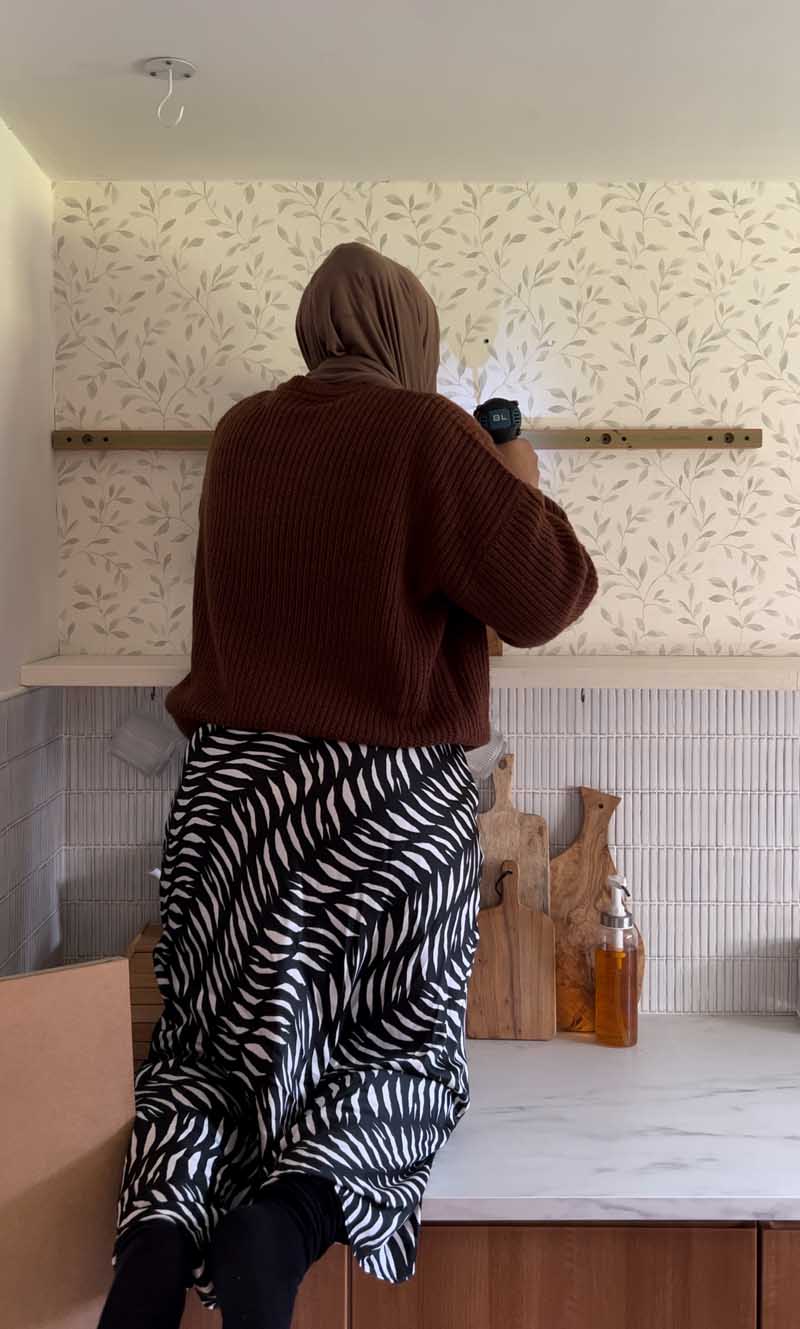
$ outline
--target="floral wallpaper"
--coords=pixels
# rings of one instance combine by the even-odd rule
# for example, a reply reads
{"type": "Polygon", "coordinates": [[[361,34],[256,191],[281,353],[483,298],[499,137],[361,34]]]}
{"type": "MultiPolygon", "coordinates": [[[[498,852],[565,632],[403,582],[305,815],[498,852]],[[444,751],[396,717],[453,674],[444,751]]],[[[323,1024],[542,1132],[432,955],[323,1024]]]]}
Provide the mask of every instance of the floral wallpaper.
{"type": "MultiPolygon", "coordinates": [[[[55,259],[57,424],[155,428],[208,427],[240,396],[274,385],[301,366],[292,331],[299,293],[324,254],[341,239],[361,239],[414,268],[438,303],[442,326],[441,391],[468,408],[492,394],[517,397],[528,424],[706,425],[723,423],[764,427],[766,445],[759,453],[543,454],[543,486],[566,506],[598,562],[603,592],[581,623],[548,649],[564,653],[800,653],[800,185],[792,183],[683,184],[262,183],[60,184],[56,192],[55,259]]],[[[189,648],[192,566],[202,454],[61,455],[59,490],[62,651],[183,653],[189,648]]]]}

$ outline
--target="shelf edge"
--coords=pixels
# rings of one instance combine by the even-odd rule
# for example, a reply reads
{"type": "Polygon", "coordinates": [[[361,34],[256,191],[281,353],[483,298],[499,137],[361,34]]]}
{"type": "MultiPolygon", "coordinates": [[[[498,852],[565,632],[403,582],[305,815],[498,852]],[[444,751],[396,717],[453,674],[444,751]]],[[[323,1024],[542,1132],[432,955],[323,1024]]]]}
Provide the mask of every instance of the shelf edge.
{"type": "MultiPolygon", "coordinates": [[[[491,659],[491,684],[496,688],[616,688],[796,690],[800,687],[800,656],[773,657],[579,656],[558,655],[534,656],[519,653],[491,659]]],[[[184,677],[189,667],[189,656],[66,655],[50,657],[22,665],[19,676],[23,687],[170,687],[184,677]]]]}

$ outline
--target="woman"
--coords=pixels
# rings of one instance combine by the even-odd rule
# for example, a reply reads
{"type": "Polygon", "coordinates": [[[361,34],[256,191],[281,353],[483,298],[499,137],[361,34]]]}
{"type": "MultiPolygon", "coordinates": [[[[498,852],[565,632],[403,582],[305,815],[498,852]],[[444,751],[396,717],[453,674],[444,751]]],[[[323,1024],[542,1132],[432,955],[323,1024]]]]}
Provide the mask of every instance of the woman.
{"type": "Polygon", "coordinates": [[[191,742],[166,830],[161,885],[162,936],[155,957],[165,1010],[136,1083],[137,1113],[121,1192],[116,1274],[101,1329],[171,1329],[179,1322],[186,1286],[195,1281],[206,1303],[221,1305],[225,1328],[289,1329],[296,1290],[309,1265],[335,1240],[347,1241],[362,1269],[396,1283],[413,1274],[421,1203],[431,1164],[468,1104],[463,1018],[475,945],[480,853],[476,829],[476,792],[463,751],[488,741],[489,681],[485,624],[516,646],[534,646],[553,638],[583,612],[597,588],[594,570],[561,509],[540,493],[534,454],[522,440],[496,448],[468,414],[435,393],[440,333],[433,303],[412,273],[356,243],[334,249],[303,293],[297,320],[297,337],[310,374],[239,403],[220,423],[210,452],[201,507],[190,675],[169,695],[168,708],[191,742]]]}

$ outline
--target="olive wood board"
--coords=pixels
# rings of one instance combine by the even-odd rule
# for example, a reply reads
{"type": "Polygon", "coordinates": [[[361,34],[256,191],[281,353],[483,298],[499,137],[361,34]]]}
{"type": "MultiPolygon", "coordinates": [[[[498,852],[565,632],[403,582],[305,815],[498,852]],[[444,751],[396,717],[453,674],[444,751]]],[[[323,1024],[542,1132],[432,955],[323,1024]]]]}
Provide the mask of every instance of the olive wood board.
{"type": "MultiPolygon", "coordinates": [[[[577,839],[550,863],[550,914],[555,926],[556,944],[556,989],[558,1030],[576,1033],[592,1033],[595,1028],[594,992],[592,956],[599,939],[600,913],[610,905],[609,877],[617,872],[608,844],[608,831],[611,818],[622,800],[616,796],[582,786],[579,791],[583,805],[583,823],[577,839]]],[[[639,933],[638,962],[638,992],[641,997],[645,960],[644,943],[639,933]]]]}

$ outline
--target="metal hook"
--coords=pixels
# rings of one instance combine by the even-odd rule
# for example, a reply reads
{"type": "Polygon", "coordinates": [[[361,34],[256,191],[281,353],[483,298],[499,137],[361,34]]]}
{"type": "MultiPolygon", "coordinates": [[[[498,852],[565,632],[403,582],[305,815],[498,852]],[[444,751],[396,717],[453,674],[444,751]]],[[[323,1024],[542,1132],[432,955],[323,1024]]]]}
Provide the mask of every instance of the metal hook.
{"type": "Polygon", "coordinates": [[[184,116],[185,106],[181,105],[174,119],[165,118],[164,111],[175,95],[175,80],[191,78],[197,73],[196,66],[191,62],[178,57],[160,56],[146,60],[141,67],[148,76],[168,80],[168,90],[157,106],[157,118],[164,127],[173,128],[180,124],[184,116]]]}
{"type": "Polygon", "coordinates": [[[181,105],[176,119],[172,121],[165,120],[162,113],[164,109],[174,95],[174,75],[171,63],[168,68],[168,89],[166,94],[158,106],[157,111],[157,116],[162,125],[171,128],[179,125],[184,115],[185,106],[181,105]]]}

